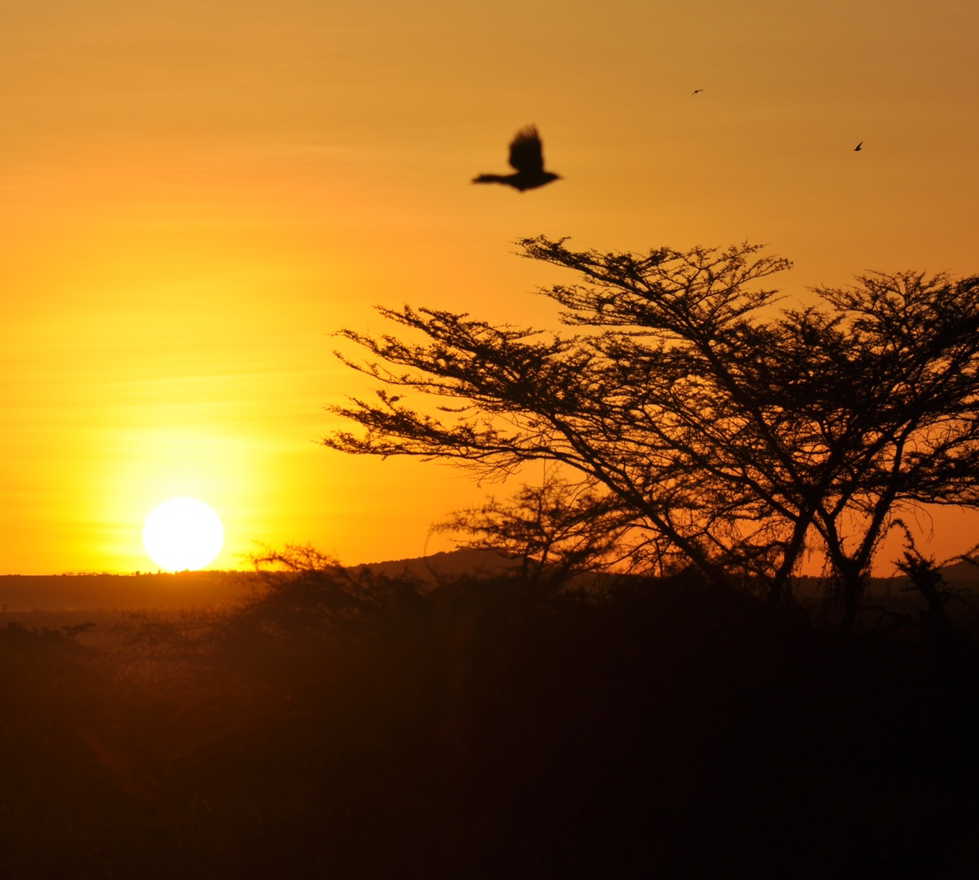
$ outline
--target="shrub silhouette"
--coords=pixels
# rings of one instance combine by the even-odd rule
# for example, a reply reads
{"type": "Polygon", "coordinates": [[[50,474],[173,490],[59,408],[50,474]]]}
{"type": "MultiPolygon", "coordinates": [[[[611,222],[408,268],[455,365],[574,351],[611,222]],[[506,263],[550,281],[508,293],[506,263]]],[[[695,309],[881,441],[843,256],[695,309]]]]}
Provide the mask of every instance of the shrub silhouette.
{"type": "Polygon", "coordinates": [[[5,775],[0,853],[10,876],[268,877],[274,876],[443,877],[701,877],[747,873],[792,878],[859,875],[884,867],[896,878],[936,874],[939,844],[963,840],[976,817],[971,682],[934,674],[918,644],[865,633],[846,639],[807,626],[795,616],[688,570],[666,579],[623,577],[597,589],[540,593],[518,577],[465,578],[433,587],[396,579],[348,578],[321,557],[292,553],[295,570],[271,573],[269,590],[220,618],[173,620],[174,638],[151,620],[132,624],[133,639],[104,654],[80,647],[72,635],[0,629],[0,656],[21,684],[3,691],[5,775]]]}

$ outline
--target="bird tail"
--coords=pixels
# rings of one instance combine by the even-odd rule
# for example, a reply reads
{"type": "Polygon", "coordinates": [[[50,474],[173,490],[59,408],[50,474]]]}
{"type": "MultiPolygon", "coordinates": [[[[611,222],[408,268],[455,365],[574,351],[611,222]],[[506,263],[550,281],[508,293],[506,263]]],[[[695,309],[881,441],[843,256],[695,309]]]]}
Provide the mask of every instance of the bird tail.
{"type": "Polygon", "coordinates": [[[505,183],[507,179],[502,176],[495,174],[482,174],[472,179],[472,183],[505,183]]]}

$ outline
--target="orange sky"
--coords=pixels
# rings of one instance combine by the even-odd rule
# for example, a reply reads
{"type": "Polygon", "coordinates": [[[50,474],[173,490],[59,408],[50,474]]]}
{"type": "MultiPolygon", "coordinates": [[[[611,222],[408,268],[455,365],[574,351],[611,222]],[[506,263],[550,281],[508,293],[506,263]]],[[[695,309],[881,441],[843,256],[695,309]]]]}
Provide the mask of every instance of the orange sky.
{"type": "MultiPolygon", "coordinates": [[[[969,274],[979,271],[975,207],[979,202],[979,69],[974,46],[979,6],[965,0],[851,2],[545,2],[254,2],[33,0],[0,11],[0,89],[5,118],[0,135],[3,364],[7,402],[0,413],[0,572],[126,571],[151,567],[140,545],[141,520],[153,505],[174,494],[194,495],[213,505],[224,520],[228,543],[214,567],[237,567],[260,546],[309,541],[349,563],[445,549],[446,538],[426,538],[431,522],[481,497],[467,473],[434,464],[349,458],[316,445],[333,424],[322,408],[365,386],[331,357],[335,328],[379,329],[372,304],[450,307],[517,323],[553,323],[554,312],[532,289],[567,277],[513,256],[513,240],[526,234],[572,235],[576,246],[614,249],[764,241],[797,264],[781,286],[803,297],[809,285],[844,283],[856,271],[914,268],[969,274]],[[530,194],[468,184],[474,172],[505,170],[506,143],[518,126],[539,125],[548,162],[565,179],[530,194]]],[[[941,519],[935,551],[950,554],[979,539],[976,516],[941,519]]]]}

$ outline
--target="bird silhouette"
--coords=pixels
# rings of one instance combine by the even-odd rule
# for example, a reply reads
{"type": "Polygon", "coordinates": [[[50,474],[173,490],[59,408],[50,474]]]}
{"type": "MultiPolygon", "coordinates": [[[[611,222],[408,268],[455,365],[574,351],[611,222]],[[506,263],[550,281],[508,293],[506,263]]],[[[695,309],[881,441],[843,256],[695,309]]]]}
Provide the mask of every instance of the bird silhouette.
{"type": "Polygon", "coordinates": [[[863,142],[861,141],[852,149],[855,151],[861,151],[863,142]]]}
{"type": "Polygon", "coordinates": [[[692,95],[695,95],[700,93],[704,91],[704,89],[702,88],[697,88],[692,91],[692,95]]]}
{"type": "Polygon", "coordinates": [[[498,183],[511,186],[520,191],[536,188],[561,178],[556,174],[545,170],[540,137],[536,127],[531,125],[523,128],[518,131],[509,145],[509,163],[517,172],[509,175],[481,174],[473,179],[472,183],[498,183]]]}

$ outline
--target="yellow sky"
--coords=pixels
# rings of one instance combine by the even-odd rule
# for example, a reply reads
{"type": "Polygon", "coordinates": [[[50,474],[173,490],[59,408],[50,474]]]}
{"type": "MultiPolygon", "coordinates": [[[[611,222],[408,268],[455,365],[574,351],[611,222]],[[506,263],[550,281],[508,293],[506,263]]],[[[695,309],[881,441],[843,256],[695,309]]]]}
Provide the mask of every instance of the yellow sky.
{"type": "MultiPolygon", "coordinates": [[[[0,414],[0,573],[146,569],[139,533],[145,512],[170,495],[196,495],[217,508],[228,538],[215,567],[235,567],[260,546],[309,541],[348,562],[416,555],[448,546],[427,534],[430,523],[481,496],[466,473],[434,464],[347,458],[316,443],[333,426],[322,408],[365,386],[332,359],[332,330],[380,328],[372,304],[452,307],[515,323],[552,323],[554,312],[532,289],[563,277],[512,255],[514,239],[532,234],[571,235],[578,246],[611,249],[763,241],[797,263],[781,284],[793,294],[870,269],[978,272],[976,206],[979,202],[979,68],[974,47],[979,11],[974,2],[652,2],[331,2],[324,0],[252,2],[37,0],[0,11],[0,199],[0,319],[6,403],[0,414]],[[505,170],[506,143],[518,126],[539,125],[549,166],[565,180],[526,194],[468,184],[473,173],[505,170]]],[[[937,531],[937,550],[952,553],[976,538],[975,517],[937,531]]]]}

